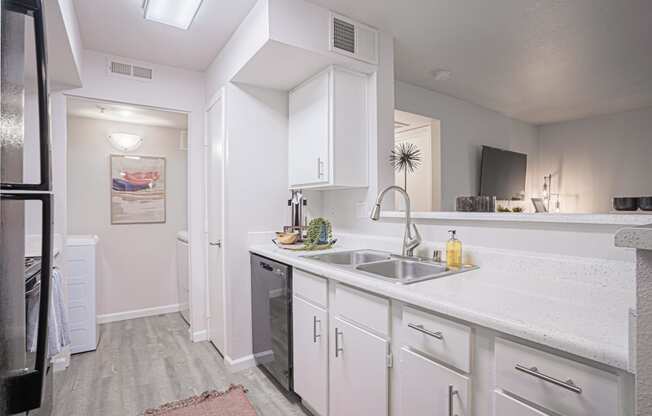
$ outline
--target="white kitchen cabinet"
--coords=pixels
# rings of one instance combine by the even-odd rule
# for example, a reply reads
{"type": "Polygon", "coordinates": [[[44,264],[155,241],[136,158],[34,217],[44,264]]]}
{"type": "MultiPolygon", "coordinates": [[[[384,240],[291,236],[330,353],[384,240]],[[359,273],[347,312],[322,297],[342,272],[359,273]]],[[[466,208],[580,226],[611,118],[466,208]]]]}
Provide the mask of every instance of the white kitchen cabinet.
{"type": "Polygon", "coordinates": [[[294,375],[294,390],[301,398],[304,404],[309,406],[317,416],[326,416],[328,412],[328,323],[327,311],[312,304],[294,295],[293,300],[293,343],[294,375]]]}
{"type": "Polygon", "coordinates": [[[528,405],[506,395],[498,392],[494,393],[494,416],[547,416],[546,414],[528,405]]]}
{"type": "Polygon", "coordinates": [[[472,416],[469,407],[470,382],[469,378],[421,356],[403,347],[400,352],[400,416],[407,416],[456,415],[461,416],[472,416]]]}
{"type": "Polygon", "coordinates": [[[388,414],[388,357],[389,345],[386,340],[335,317],[332,322],[331,328],[330,379],[330,390],[329,401],[330,415],[345,416],[382,416],[388,414]]]}
{"type": "Polygon", "coordinates": [[[311,78],[290,92],[289,97],[289,188],[302,188],[325,189],[364,187],[368,186],[368,151],[369,141],[368,134],[367,75],[339,67],[333,66],[311,78]]]}

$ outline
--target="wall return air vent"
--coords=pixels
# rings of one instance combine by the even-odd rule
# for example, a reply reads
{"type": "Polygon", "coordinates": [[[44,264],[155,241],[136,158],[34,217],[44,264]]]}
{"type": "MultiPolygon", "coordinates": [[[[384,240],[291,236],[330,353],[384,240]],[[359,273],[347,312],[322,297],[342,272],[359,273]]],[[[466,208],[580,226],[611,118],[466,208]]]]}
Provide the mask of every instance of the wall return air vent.
{"type": "Polygon", "coordinates": [[[151,81],[153,78],[153,70],[144,66],[137,65],[121,59],[119,60],[108,58],[108,62],[107,69],[108,75],[117,77],[134,79],[144,81],[151,81]]]}
{"type": "Polygon", "coordinates": [[[374,64],[378,64],[378,31],[368,26],[337,14],[331,12],[330,31],[330,38],[329,43],[331,51],[357,59],[369,63],[374,64]]]}

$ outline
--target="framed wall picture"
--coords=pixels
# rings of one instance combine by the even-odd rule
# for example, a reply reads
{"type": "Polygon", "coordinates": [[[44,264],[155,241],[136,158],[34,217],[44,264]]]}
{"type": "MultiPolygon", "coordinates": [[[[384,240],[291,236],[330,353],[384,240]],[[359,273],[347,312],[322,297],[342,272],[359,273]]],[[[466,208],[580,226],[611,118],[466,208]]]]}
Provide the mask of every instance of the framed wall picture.
{"type": "Polygon", "coordinates": [[[111,224],[133,224],[166,223],[166,179],[165,174],[166,160],[162,157],[139,156],[129,155],[110,155],[111,186],[111,224]]]}
{"type": "Polygon", "coordinates": [[[541,198],[531,198],[532,202],[537,213],[544,213],[548,212],[548,211],[545,204],[543,199],[541,198]]]}

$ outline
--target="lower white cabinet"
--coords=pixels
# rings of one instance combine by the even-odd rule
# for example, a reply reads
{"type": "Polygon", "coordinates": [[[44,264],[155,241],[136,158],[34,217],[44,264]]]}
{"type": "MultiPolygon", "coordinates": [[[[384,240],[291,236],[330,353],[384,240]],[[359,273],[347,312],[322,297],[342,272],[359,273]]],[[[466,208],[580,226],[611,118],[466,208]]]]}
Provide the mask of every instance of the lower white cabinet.
{"type": "Polygon", "coordinates": [[[294,363],[294,390],[310,408],[320,416],[326,416],[328,412],[328,319],[326,311],[294,295],[293,300],[293,337],[294,351],[293,355],[294,363]]]}
{"type": "Polygon", "coordinates": [[[434,415],[449,416],[472,416],[469,408],[470,382],[469,378],[419,355],[403,347],[400,352],[400,416],[430,416],[434,415]]]}
{"type": "Polygon", "coordinates": [[[337,416],[383,416],[388,414],[388,353],[389,345],[388,341],[349,323],[335,316],[331,326],[330,381],[330,390],[329,401],[330,415],[337,416]]]}
{"type": "Polygon", "coordinates": [[[549,416],[515,399],[498,392],[494,393],[494,416],[549,416]]]}

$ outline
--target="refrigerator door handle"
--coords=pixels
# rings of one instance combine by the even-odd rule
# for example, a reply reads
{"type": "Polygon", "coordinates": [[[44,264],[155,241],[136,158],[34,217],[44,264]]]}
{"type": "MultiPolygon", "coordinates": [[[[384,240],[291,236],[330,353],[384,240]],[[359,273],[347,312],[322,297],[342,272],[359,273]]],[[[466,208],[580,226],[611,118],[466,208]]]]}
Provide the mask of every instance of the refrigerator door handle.
{"type": "Polygon", "coordinates": [[[35,184],[17,183],[0,183],[0,190],[23,191],[50,191],[52,186],[51,181],[51,164],[49,118],[48,89],[46,42],[45,25],[41,0],[3,0],[3,7],[16,12],[32,16],[34,20],[34,26],[36,57],[36,67],[38,90],[39,127],[40,183],[35,184]]]}
{"type": "Polygon", "coordinates": [[[36,355],[34,369],[20,369],[15,375],[8,378],[6,384],[8,401],[7,406],[10,414],[20,413],[41,407],[45,378],[48,367],[48,322],[50,306],[50,288],[52,264],[52,195],[48,193],[17,193],[1,193],[1,198],[7,200],[25,201],[38,200],[42,201],[42,232],[41,255],[41,285],[40,289],[36,355]]]}

